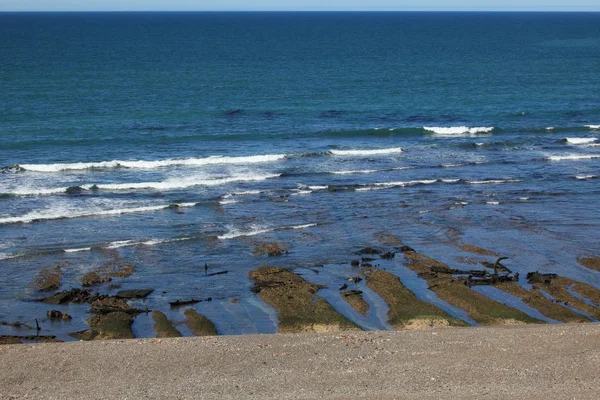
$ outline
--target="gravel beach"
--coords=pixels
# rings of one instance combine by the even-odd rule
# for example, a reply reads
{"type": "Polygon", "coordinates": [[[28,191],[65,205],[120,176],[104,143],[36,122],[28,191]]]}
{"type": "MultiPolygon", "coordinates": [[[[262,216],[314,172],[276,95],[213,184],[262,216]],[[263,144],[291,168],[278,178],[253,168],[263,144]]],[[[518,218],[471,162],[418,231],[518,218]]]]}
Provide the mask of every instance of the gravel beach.
{"type": "Polygon", "coordinates": [[[179,399],[244,398],[370,398],[384,399],[405,398],[434,399],[457,398],[598,399],[600,392],[600,324],[576,324],[434,329],[425,331],[365,332],[207,337],[168,339],[149,339],[0,346],[0,399],[67,399],[72,398],[101,399],[175,398],[179,399]]]}

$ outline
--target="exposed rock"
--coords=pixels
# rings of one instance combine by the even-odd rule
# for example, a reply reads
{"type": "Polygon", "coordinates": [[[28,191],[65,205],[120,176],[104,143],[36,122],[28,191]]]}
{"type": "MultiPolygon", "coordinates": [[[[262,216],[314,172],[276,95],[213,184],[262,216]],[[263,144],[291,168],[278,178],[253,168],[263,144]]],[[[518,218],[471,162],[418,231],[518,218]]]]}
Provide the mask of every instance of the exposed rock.
{"type": "Polygon", "coordinates": [[[415,252],[415,250],[409,246],[403,245],[398,249],[399,251],[404,253],[409,252],[415,252]]]}
{"type": "Polygon", "coordinates": [[[379,241],[382,245],[389,246],[403,246],[404,244],[401,239],[400,240],[397,236],[387,233],[383,232],[379,232],[375,236],[379,241]]]}
{"type": "Polygon", "coordinates": [[[52,310],[47,312],[47,317],[51,320],[71,320],[72,318],[70,315],[57,310],[52,310]]]}
{"type": "Polygon", "coordinates": [[[194,335],[199,336],[210,336],[219,335],[214,324],[204,316],[196,312],[194,309],[190,308],[185,311],[184,314],[187,319],[186,323],[194,335]]]}
{"type": "Polygon", "coordinates": [[[370,308],[369,304],[366,302],[362,296],[363,291],[357,290],[345,290],[340,293],[343,299],[359,313],[366,316],[370,308]]]}
{"type": "Polygon", "coordinates": [[[171,308],[179,307],[182,306],[195,304],[200,302],[204,300],[197,299],[199,300],[193,299],[189,299],[191,300],[186,300],[182,301],[178,300],[169,303],[171,308]]]}
{"type": "Polygon", "coordinates": [[[114,278],[124,278],[129,276],[135,272],[135,268],[131,265],[126,263],[120,264],[115,264],[109,263],[93,270],[85,274],[82,278],[82,282],[83,286],[91,286],[111,281],[114,278]]]}
{"type": "Polygon", "coordinates": [[[466,244],[464,243],[457,246],[463,251],[481,255],[493,256],[497,256],[499,255],[495,252],[470,244],[466,244]]]}
{"type": "Polygon", "coordinates": [[[383,259],[392,259],[394,258],[396,253],[394,252],[387,252],[381,255],[382,260],[383,259]]]}
{"type": "Polygon", "coordinates": [[[9,336],[0,336],[0,345],[14,344],[29,343],[52,343],[63,342],[59,340],[54,336],[40,336],[36,335],[20,336],[13,336],[7,335],[9,336]]]}
{"type": "Polygon", "coordinates": [[[257,242],[254,249],[253,254],[258,255],[263,255],[267,254],[270,257],[280,256],[288,252],[290,246],[286,243],[278,242],[257,242]]]}
{"type": "Polygon", "coordinates": [[[90,313],[98,314],[107,314],[116,312],[120,312],[132,315],[135,315],[149,311],[147,310],[142,310],[131,307],[124,299],[114,297],[106,296],[101,296],[91,303],[90,313]]]}
{"type": "Polygon", "coordinates": [[[587,258],[578,258],[578,262],[582,265],[589,269],[595,270],[596,271],[600,271],[600,257],[589,257],[587,258]]]}
{"type": "Polygon", "coordinates": [[[551,283],[553,279],[557,278],[559,276],[556,274],[544,274],[540,273],[537,271],[533,272],[529,272],[526,276],[528,283],[532,284],[537,283],[549,284],[551,283]]]}
{"type": "Polygon", "coordinates": [[[282,268],[266,266],[250,272],[249,277],[255,281],[253,291],[278,311],[279,319],[279,333],[338,331],[343,330],[357,330],[357,326],[337,312],[333,308],[325,299],[315,296],[315,294],[322,286],[311,284],[299,276],[282,268]]]}
{"type": "Polygon", "coordinates": [[[66,194],[72,195],[76,195],[81,194],[85,191],[82,187],[78,186],[71,186],[66,189],[66,194]]]}
{"type": "Polygon", "coordinates": [[[512,324],[519,323],[544,323],[541,321],[533,318],[521,311],[498,302],[472,290],[461,281],[448,274],[440,274],[433,271],[431,267],[437,267],[441,269],[452,270],[447,265],[419,253],[410,252],[403,254],[407,262],[406,266],[418,273],[420,277],[428,281],[429,289],[436,293],[440,298],[457,307],[464,309],[472,319],[483,325],[512,324]]]}
{"type": "Polygon", "coordinates": [[[132,290],[127,290],[119,291],[115,296],[115,297],[123,299],[141,299],[146,297],[154,291],[154,289],[136,289],[132,290]]]}
{"type": "Polygon", "coordinates": [[[32,283],[32,286],[36,289],[40,291],[51,291],[59,289],[63,275],[63,273],[60,266],[46,268],[40,271],[32,283]]]}
{"type": "Polygon", "coordinates": [[[358,267],[360,265],[360,261],[358,260],[352,260],[351,262],[351,266],[358,267]]]}
{"type": "Polygon", "coordinates": [[[79,303],[83,303],[92,301],[95,297],[91,291],[86,289],[81,289],[75,288],[70,290],[64,291],[57,293],[50,297],[37,300],[47,303],[54,304],[79,303]]]}
{"type": "Polygon", "coordinates": [[[404,286],[398,277],[388,272],[380,270],[375,270],[368,274],[366,282],[367,286],[381,296],[386,302],[390,308],[388,312],[389,319],[389,323],[397,329],[414,329],[418,326],[425,328],[436,326],[445,326],[449,325],[460,326],[468,325],[462,320],[452,317],[442,310],[430,303],[421,300],[416,297],[413,292],[404,286]],[[421,321],[428,321],[428,324],[422,324],[421,321]]]}
{"type": "Polygon", "coordinates": [[[133,322],[133,315],[123,312],[112,312],[108,314],[97,314],[88,319],[87,322],[90,325],[91,329],[81,332],[71,334],[71,336],[81,340],[98,340],[121,339],[129,339],[135,337],[131,329],[131,326],[133,322]]]}
{"type": "Polygon", "coordinates": [[[175,328],[167,318],[165,314],[159,311],[153,311],[152,315],[154,322],[154,329],[156,332],[156,337],[158,338],[177,337],[181,337],[181,333],[175,328]]]}

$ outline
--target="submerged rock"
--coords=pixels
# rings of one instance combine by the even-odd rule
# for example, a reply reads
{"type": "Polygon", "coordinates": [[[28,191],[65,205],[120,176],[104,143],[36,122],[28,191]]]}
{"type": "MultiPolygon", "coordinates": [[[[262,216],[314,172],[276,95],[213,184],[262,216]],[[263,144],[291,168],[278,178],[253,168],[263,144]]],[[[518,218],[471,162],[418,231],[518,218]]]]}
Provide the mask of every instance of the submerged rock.
{"type": "Polygon", "coordinates": [[[37,300],[43,302],[53,304],[80,303],[84,303],[89,302],[95,297],[91,290],[74,288],[74,289],[64,291],[57,293],[52,296],[45,298],[37,300]]]}
{"type": "Polygon", "coordinates": [[[91,317],[87,321],[91,328],[84,331],[71,334],[72,337],[82,340],[96,340],[119,339],[129,339],[135,337],[131,329],[131,326],[133,322],[133,315],[123,312],[113,312],[108,314],[102,315],[98,314],[91,317]]]}
{"type": "Polygon", "coordinates": [[[51,291],[59,289],[63,275],[63,273],[60,266],[56,266],[43,269],[40,271],[32,283],[32,286],[39,291],[51,291]]]}
{"type": "Polygon", "coordinates": [[[133,290],[123,290],[118,292],[115,296],[116,298],[125,299],[141,299],[146,297],[151,294],[154,290],[155,289],[135,289],[133,290]]]}

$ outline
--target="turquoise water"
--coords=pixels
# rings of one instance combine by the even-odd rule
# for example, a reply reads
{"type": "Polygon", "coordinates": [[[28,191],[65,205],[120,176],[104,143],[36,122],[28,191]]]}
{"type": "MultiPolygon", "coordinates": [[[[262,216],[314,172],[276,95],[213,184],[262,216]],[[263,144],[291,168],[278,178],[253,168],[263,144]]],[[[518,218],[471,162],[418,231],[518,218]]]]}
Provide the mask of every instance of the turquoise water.
{"type": "MultiPolygon", "coordinates": [[[[224,334],[273,331],[273,311],[249,292],[248,271],[266,263],[287,266],[346,263],[357,248],[376,243],[376,232],[391,232],[424,253],[459,267],[462,253],[453,243],[466,241],[510,256],[512,270],[554,272],[600,286],[600,275],[577,264],[577,257],[598,254],[600,127],[600,13],[554,13],[149,13],[91,14],[51,14],[0,14],[0,168],[0,238],[0,321],[43,317],[44,306],[24,301],[38,296],[28,284],[40,269],[59,263],[65,272],[63,288],[76,287],[82,274],[113,259],[133,262],[139,271],[122,283],[124,288],[151,287],[157,290],[146,302],[149,307],[163,310],[167,301],[189,297],[214,297],[209,312],[224,334]],[[290,254],[277,260],[251,255],[255,241],[279,240],[291,244],[290,254]],[[230,270],[227,276],[203,278],[203,263],[230,270]]],[[[85,308],[70,310],[77,316],[71,326],[47,326],[58,335],[84,327],[85,308]]]]}

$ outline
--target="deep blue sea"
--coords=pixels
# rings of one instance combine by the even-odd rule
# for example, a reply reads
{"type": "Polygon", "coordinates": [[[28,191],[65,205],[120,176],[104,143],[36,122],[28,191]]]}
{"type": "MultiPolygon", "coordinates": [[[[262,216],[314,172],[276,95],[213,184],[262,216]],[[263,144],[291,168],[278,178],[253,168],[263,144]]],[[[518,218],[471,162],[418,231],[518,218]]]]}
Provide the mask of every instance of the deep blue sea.
{"type": "MultiPolygon", "coordinates": [[[[0,321],[41,321],[44,332],[67,339],[66,333],[85,329],[88,305],[63,306],[75,318],[69,323],[51,324],[44,315],[52,306],[28,301],[39,296],[30,283],[42,268],[58,265],[64,270],[63,289],[80,286],[81,275],[109,262],[131,262],[138,272],[120,282],[123,288],[155,288],[142,305],[165,312],[174,321],[184,320],[181,311],[168,309],[168,300],[213,297],[195,308],[213,320],[221,334],[266,333],[277,330],[277,314],[250,291],[249,271],[265,264],[293,267],[307,279],[337,286],[352,272],[345,266],[358,248],[377,245],[377,233],[394,234],[416,250],[457,267],[470,256],[457,246],[467,242],[511,257],[504,263],[516,272],[553,272],[600,287],[600,273],[581,267],[576,258],[600,254],[598,243],[600,216],[600,13],[79,13],[17,14],[0,13],[0,168],[0,251],[0,321]],[[286,242],[290,253],[277,259],[252,254],[257,242],[286,242]],[[204,264],[230,273],[213,277],[204,276],[204,264]],[[316,264],[331,266],[317,277],[305,267],[316,264]]],[[[386,327],[380,316],[372,315],[366,320],[343,307],[341,299],[328,295],[333,305],[366,329],[386,327]]],[[[151,318],[142,314],[133,325],[137,336],[153,336],[151,318]]],[[[0,326],[0,334],[14,334],[15,328],[0,326]]],[[[113,293],[106,284],[99,291],[113,293]]]]}

